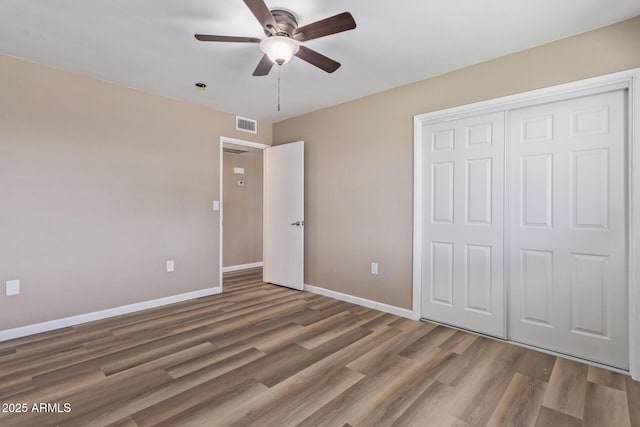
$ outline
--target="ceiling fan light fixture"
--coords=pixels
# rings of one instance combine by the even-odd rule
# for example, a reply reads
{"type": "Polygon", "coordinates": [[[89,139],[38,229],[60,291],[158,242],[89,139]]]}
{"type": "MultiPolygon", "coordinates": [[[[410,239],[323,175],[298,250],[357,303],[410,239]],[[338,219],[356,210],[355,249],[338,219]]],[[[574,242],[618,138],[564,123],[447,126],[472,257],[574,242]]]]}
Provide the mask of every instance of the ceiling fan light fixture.
{"type": "Polygon", "coordinates": [[[299,49],[299,43],[294,39],[284,36],[279,36],[275,35],[267,38],[261,41],[260,46],[261,50],[268,56],[270,60],[279,65],[283,65],[289,62],[299,49]]]}

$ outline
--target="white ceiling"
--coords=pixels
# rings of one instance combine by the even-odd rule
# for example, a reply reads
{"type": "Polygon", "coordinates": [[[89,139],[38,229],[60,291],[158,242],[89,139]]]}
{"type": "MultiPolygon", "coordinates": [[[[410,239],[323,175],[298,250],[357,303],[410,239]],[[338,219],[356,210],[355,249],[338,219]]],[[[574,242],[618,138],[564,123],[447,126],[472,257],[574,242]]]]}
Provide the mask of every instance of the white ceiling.
{"type": "Polygon", "coordinates": [[[266,77],[252,77],[252,73],[262,55],[257,44],[197,42],[194,33],[264,37],[261,27],[241,0],[0,0],[0,52],[117,84],[262,120],[277,121],[450,71],[640,15],[640,2],[636,0],[331,0],[265,0],[269,8],[285,8],[295,13],[301,26],[344,11],[350,11],[358,24],[355,30],[310,41],[304,44],[342,63],[342,67],[333,74],[328,74],[296,58],[282,68],[282,112],[276,112],[277,67],[266,77]],[[193,85],[199,80],[209,85],[204,94],[193,85]]]}

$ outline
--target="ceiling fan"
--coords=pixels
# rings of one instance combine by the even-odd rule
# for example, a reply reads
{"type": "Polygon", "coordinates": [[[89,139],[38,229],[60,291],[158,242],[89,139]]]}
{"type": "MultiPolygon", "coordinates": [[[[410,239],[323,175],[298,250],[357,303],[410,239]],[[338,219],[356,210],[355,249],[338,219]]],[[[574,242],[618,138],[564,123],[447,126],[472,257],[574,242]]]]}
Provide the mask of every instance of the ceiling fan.
{"type": "Polygon", "coordinates": [[[336,71],[342,65],[332,59],[300,44],[310,40],[354,29],[356,25],[355,20],[348,11],[304,26],[299,27],[295,16],[289,11],[281,9],[269,10],[263,0],[244,0],[245,3],[263,27],[266,38],[262,39],[251,37],[228,36],[196,34],[195,38],[201,41],[259,43],[264,55],[253,73],[254,76],[267,76],[275,63],[280,66],[290,61],[294,55],[303,60],[329,73],[336,71]]]}

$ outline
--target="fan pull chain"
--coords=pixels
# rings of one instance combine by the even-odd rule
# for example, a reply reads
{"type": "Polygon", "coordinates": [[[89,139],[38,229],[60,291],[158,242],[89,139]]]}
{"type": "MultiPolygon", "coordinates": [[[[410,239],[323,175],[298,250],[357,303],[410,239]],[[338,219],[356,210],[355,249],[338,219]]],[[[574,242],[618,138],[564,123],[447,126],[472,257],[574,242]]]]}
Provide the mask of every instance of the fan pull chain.
{"type": "Polygon", "coordinates": [[[277,110],[279,113],[281,109],[280,102],[281,91],[280,86],[280,80],[281,66],[279,66],[278,69],[278,101],[277,110]]]}

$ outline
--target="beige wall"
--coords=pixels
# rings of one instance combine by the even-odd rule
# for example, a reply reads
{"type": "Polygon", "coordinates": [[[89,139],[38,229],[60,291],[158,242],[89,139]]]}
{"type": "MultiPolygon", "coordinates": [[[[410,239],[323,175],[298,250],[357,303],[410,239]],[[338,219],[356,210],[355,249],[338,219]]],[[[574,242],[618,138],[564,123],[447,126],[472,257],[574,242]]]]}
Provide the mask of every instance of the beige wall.
{"type": "Polygon", "coordinates": [[[305,154],[305,283],[406,308],[411,308],[412,268],[412,246],[413,116],[419,114],[632,68],[640,67],[640,17],[631,20],[402,87],[274,124],[274,143],[305,140],[305,154]],[[371,261],[379,262],[380,275],[369,275],[371,261]]]}
{"type": "Polygon", "coordinates": [[[223,208],[224,212],[223,231],[223,266],[235,266],[258,262],[262,262],[262,229],[263,175],[262,150],[238,154],[223,152],[223,208]],[[234,167],[244,168],[244,175],[234,173],[234,167]],[[244,181],[245,186],[241,187],[236,184],[238,180],[244,181]]]}
{"type": "MultiPolygon", "coordinates": [[[[0,285],[11,279],[21,279],[22,295],[7,297],[0,290],[0,330],[216,286],[218,281],[218,217],[209,206],[218,197],[218,142],[221,135],[267,143],[271,143],[271,125],[260,122],[258,138],[235,131],[232,115],[147,94],[0,55],[0,285]],[[176,272],[165,273],[165,260],[176,260],[176,272]]],[[[276,143],[306,140],[306,179],[306,283],[407,308],[411,301],[412,193],[412,116],[418,114],[640,66],[640,18],[635,19],[276,124],[273,129],[276,143]],[[380,275],[369,275],[369,262],[380,262],[380,275]]]]}
{"type": "Polygon", "coordinates": [[[0,330],[217,286],[219,258],[219,216],[211,208],[212,201],[218,197],[220,135],[271,143],[271,124],[260,123],[258,137],[235,131],[234,116],[105,83],[0,55],[0,309],[0,330]],[[4,292],[5,280],[20,279],[22,295],[7,297],[4,292]],[[176,272],[165,273],[165,261],[175,259],[176,272]]]}

